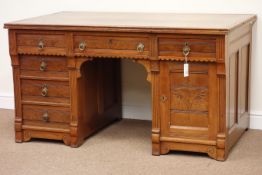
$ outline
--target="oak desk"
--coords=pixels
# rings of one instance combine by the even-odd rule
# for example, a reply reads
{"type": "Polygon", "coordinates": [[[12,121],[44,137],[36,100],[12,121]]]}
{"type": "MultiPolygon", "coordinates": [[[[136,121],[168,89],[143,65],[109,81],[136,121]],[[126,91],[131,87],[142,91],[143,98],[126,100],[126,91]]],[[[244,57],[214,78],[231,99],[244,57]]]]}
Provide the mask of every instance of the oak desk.
{"type": "Polygon", "coordinates": [[[147,80],[151,82],[152,92],[152,155],[166,154],[171,150],[202,152],[217,160],[225,160],[230,149],[249,125],[249,95],[248,90],[251,41],[252,35],[252,26],[256,19],[255,15],[190,14],[113,13],[69,12],[62,12],[5,24],[5,28],[9,29],[9,43],[13,69],[15,96],[15,136],[16,142],[28,141],[32,138],[41,138],[63,140],[65,144],[74,147],[80,146],[86,137],[113,121],[121,117],[121,108],[120,63],[121,59],[131,59],[144,66],[148,74],[147,80]]]}

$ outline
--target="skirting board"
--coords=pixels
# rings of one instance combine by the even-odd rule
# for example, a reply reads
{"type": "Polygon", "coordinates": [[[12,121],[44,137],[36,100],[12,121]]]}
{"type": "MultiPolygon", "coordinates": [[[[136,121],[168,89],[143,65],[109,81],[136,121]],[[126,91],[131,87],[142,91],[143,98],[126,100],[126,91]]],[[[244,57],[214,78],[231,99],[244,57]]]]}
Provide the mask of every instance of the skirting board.
{"type": "Polygon", "coordinates": [[[252,111],[250,115],[250,128],[253,129],[258,129],[262,130],[262,111],[252,111]]]}
{"type": "MultiPolygon", "coordinates": [[[[152,114],[150,110],[151,108],[152,107],[148,106],[123,105],[123,109],[122,107],[123,113],[123,118],[135,119],[142,120],[152,120],[152,114]]],[[[253,129],[258,129],[262,130],[262,111],[252,111],[250,115],[250,128],[253,129]]],[[[7,109],[14,109],[14,100],[13,96],[9,95],[0,95],[0,108],[7,109]]]]}

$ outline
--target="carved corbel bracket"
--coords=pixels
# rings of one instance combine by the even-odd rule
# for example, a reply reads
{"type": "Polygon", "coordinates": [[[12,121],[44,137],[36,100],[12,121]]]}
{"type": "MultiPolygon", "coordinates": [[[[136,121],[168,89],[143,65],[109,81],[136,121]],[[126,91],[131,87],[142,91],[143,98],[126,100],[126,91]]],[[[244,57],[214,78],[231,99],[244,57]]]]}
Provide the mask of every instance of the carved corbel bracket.
{"type": "Polygon", "coordinates": [[[81,67],[84,62],[91,61],[94,59],[92,58],[77,58],[76,61],[76,66],[77,74],[77,78],[80,78],[81,76],[81,67]]]}
{"type": "Polygon", "coordinates": [[[32,137],[30,131],[25,130],[24,132],[23,130],[23,141],[27,142],[31,140],[32,137]]]}
{"type": "Polygon", "coordinates": [[[140,64],[144,66],[147,72],[147,81],[151,83],[152,79],[151,76],[151,72],[154,72],[159,71],[159,61],[143,60],[137,59],[139,60],[134,60],[132,61],[140,64]]]}
{"type": "Polygon", "coordinates": [[[68,58],[68,68],[71,69],[75,69],[77,71],[76,78],[80,78],[81,76],[81,67],[84,62],[91,61],[94,59],[92,58],[84,58],[80,57],[82,58],[68,58]]]}
{"type": "Polygon", "coordinates": [[[211,147],[208,147],[207,152],[208,156],[214,159],[217,159],[217,151],[216,147],[212,146],[209,146],[211,147]]]}
{"type": "Polygon", "coordinates": [[[20,65],[19,60],[19,58],[17,54],[10,54],[11,59],[11,63],[13,67],[16,67],[20,65]]]}
{"type": "Polygon", "coordinates": [[[19,66],[19,61],[17,51],[17,46],[16,35],[16,31],[12,30],[10,30],[8,31],[9,39],[9,52],[11,59],[12,66],[19,66]]]}
{"type": "Polygon", "coordinates": [[[147,81],[150,82],[151,82],[151,75],[150,71],[151,73],[150,68],[150,61],[146,60],[141,60],[137,59],[139,60],[134,60],[132,61],[140,64],[144,66],[147,72],[147,81]]]}

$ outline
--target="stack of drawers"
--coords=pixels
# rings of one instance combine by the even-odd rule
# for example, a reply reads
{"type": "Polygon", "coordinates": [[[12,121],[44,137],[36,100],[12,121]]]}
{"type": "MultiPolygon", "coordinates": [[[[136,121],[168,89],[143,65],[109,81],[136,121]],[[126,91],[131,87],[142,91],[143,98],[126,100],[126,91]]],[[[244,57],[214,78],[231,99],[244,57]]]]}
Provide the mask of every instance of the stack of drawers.
{"type": "Polygon", "coordinates": [[[10,33],[10,54],[11,54],[14,73],[16,104],[16,119],[15,123],[16,133],[16,142],[28,141],[32,138],[39,138],[59,140],[63,140],[65,144],[74,147],[79,146],[87,136],[89,136],[104,126],[121,117],[121,108],[120,66],[119,60],[110,58],[126,58],[143,59],[148,60],[150,55],[150,36],[142,34],[125,34],[117,35],[105,33],[77,32],[48,31],[28,30],[15,30],[10,33]],[[98,59],[94,60],[92,58],[105,58],[105,62],[98,59]],[[83,64],[91,60],[90,64],[83,64]]]}
{"type": "Polygon", "coordinates": [[[21,140],[17,139],[17,141],[27,141],[33,138],[46,138],[50,139],[63,140],[66,144],[70,144],[68,140],[70,131],[69,124],[70,126],[70,102],[69,79],[69,72],[67,66],[65,35],[62,33],[57,33],[51,34],[43,32],[39,32],[35,33],[31,31],[30,33],[20,32],[16,33],[17,51],[20,67],[20,86],[21,102],[22,128],[16,127],[16,131],[21,131],[21,140]]]}

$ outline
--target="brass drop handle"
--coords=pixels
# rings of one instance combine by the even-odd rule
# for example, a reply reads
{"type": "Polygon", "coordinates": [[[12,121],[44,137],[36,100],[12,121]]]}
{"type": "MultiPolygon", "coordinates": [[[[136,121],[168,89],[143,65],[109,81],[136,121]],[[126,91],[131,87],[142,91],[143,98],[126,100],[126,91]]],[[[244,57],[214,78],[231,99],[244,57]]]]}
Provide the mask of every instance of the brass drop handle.
{"type": "Polygon", "coordinates": [[[38,44],[38,47],[40,50],[44,49],[44,43],[41,39],[38,44]]]}
{"type": "Polygon", "coordinates": [[[144,51],[144,47],[145,47],[143,43],[140,42],[139,44],[138,42],[137,49],[138,52],[143,52],[144,51]]]}
{"type": "Polygon", "coordinates": [[[80,51],[84,51],[86,47],[86,43],[84,42],[80,42],[79,45],[79,49],[80,51]]]}
{"type": "Polygon", "coordinates": [[[186,58],[190,53],[190,49],[191,50],[187,42],[185,42],[183,49],[183,54],[186,58]]]}
{"type": "Polygon", "coordinates": [[[49,120],[49,116],[48,112],[45,112],[42,116],[42,118],[44,122],[48,122],[49,120]]]}
{"type": "Polygon", "coordinates": [[[44,97],[46,97],[48,94],[48,88],[47,84],[44,84],[42,87],[41,95],[44,97]]]}
{"type": "Polygon", "coordinates": [[[43,59],[40,64],[40,71],[45,71],[47,68],[47,64],[43,59]]]}

